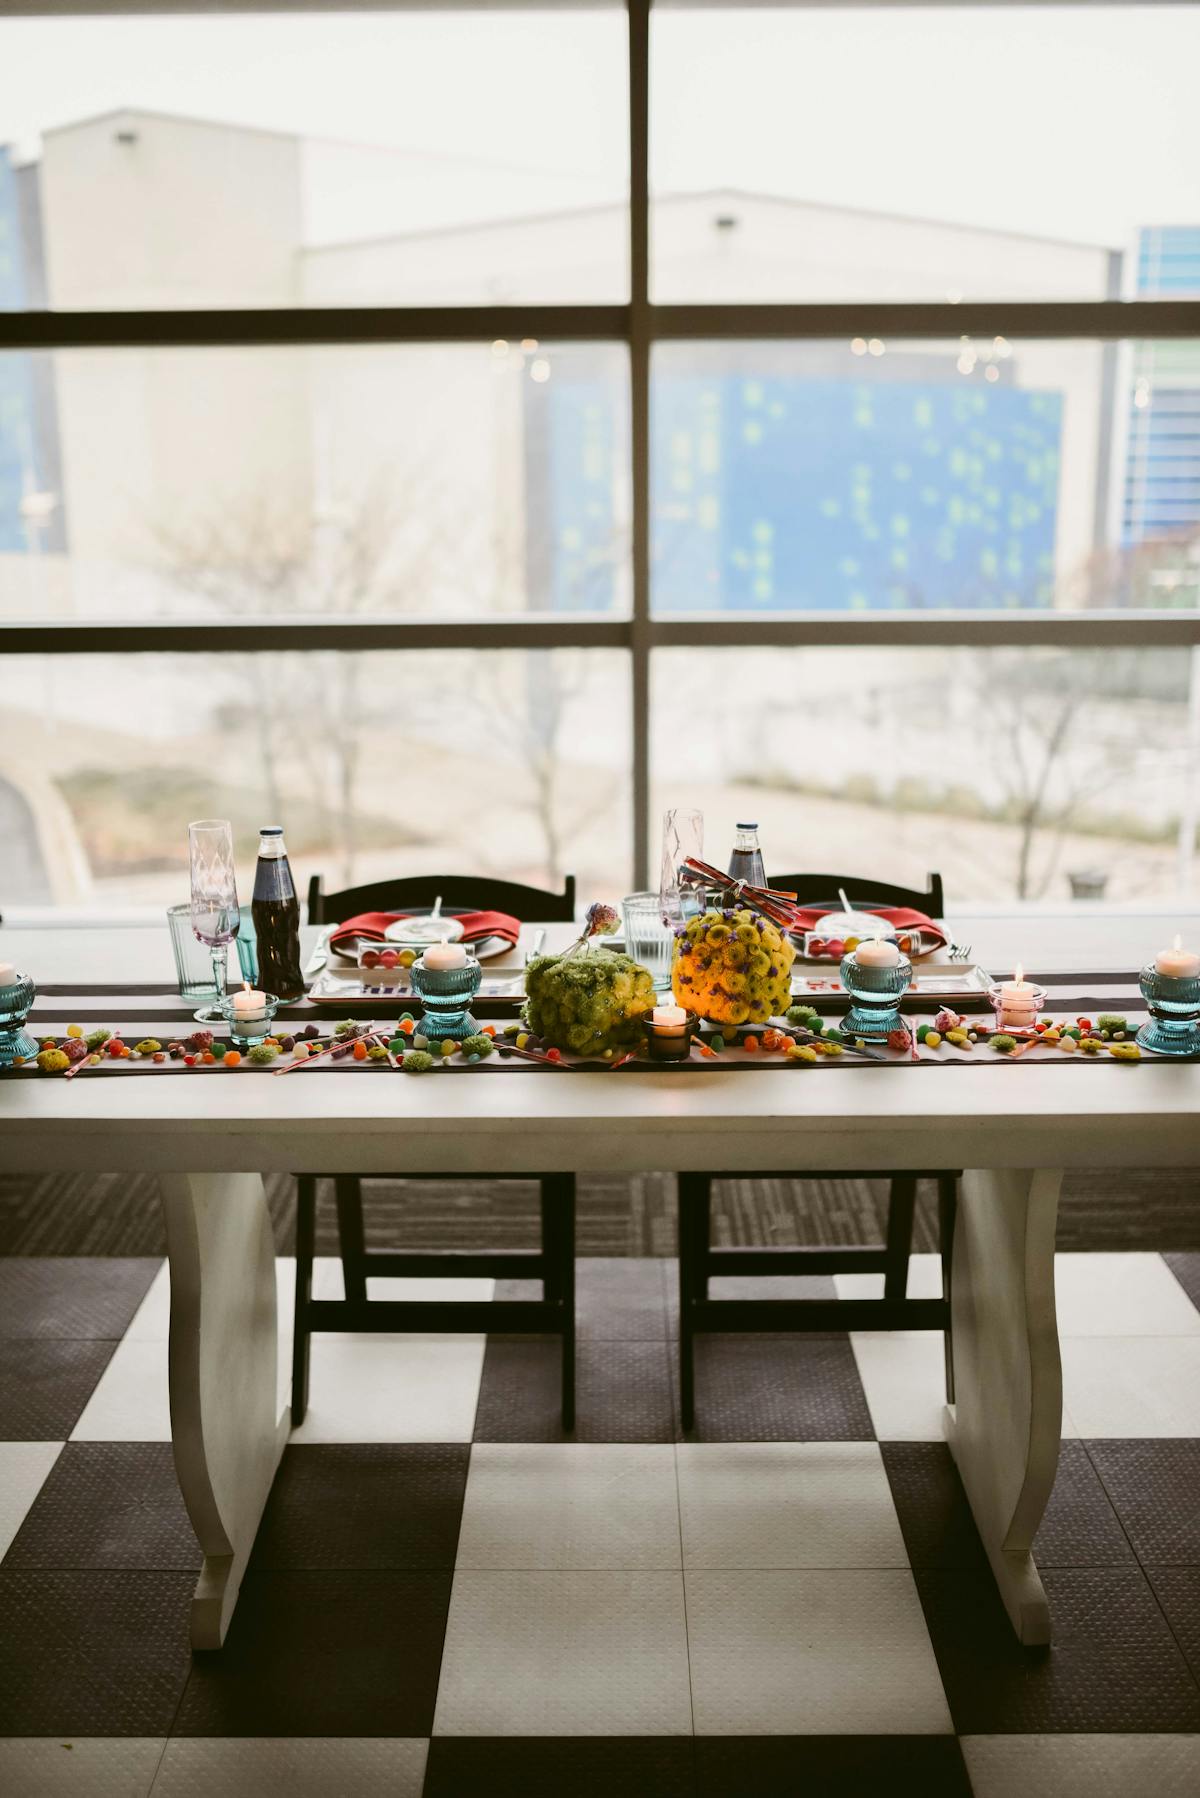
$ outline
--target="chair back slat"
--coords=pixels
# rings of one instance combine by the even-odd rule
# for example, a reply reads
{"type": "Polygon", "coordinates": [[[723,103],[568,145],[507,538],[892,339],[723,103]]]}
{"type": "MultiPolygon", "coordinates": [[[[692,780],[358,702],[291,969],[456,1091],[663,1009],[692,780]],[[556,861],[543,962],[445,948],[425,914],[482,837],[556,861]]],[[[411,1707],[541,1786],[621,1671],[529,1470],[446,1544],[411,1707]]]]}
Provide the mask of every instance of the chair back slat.
{"type": "Polygon", "coordinates": [[[562,893],[487,876],[459,875],[419,875],[364,884],[333,893],[324,893],[321,875],[313,875],[308,888],[308,922],[315,924],[338,923],[369,911],[426,911],[441,896],[444,907],[503,911],[527,923],[571,922],[575,914],[575,876],[567,875],[562,893]]]}
{"type": "Polygon", "coordinates": [[[944,918],[944,895],[942,878],[938,872],[927,875],[928,887],[924,890],[882,881],[872,877],[850,876],[827,873],[786,873],[770,875],[768,885],[779,890],[796,893],[800,905],[839,905],[839,889],[844,890],[848,899],[855,905],[869,908],[872,904],[915,909],[936,920],[944,918]]]}

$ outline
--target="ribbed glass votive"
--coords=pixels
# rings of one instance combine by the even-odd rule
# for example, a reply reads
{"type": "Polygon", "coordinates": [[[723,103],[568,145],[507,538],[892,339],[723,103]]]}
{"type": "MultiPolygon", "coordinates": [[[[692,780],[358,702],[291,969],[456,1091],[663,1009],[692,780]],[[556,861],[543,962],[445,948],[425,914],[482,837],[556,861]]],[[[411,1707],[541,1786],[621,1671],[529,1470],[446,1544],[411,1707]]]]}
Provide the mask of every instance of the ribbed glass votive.
{"type": "Polygon", "coordinates": [[[466,1036],[478,1033],[479,1027],[468,1008],[482,984],[482,968],[477,960],[469,959],[464,966],[450,969],[432,969],[425,967],[423,955],[413,966],[411,972],[413,990],[423,1005],[422,1033],[431,1041],[461,1040],[466,1036]]]}
{"type": "Polygon", "coordinates": [[[1139,1045],[1156,1053],[1179,1056],[1200,1054],[1200,976],[1180,978],[1159,973],[1152,963],[1142,969],[1139,979],[1140,988],[1151,1020],[1139,1030],[1136,1039],[1139,1045]]]}
{"type": "Polygon", "coordinates": [[[35,983],[27,976],[19,975],[14,982],[0,987],[0,1067],[5,1067],[37,1055],[39,1045],[23,1028],[36,996],[35,983]]]}
{"type": "Polygon", "coordinates": [[[902,954],[896,964],[884,967],[860,966],[855,949],[842,959],[839,970],[842,983],[851,1000],[851,1009],[840,1027],[849,1034],[869,1039],[884,1039],[893,1029],[904,1028],[898,1004],[912,981],[912,962],[902,954]]]}

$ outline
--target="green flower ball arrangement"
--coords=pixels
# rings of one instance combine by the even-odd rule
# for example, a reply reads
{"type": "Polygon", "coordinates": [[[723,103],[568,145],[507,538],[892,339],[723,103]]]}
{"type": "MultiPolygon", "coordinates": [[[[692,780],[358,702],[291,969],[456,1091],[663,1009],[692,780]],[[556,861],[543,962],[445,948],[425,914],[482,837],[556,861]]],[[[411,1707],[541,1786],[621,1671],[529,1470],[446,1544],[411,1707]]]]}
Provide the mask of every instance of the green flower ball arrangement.
{"type": "Polygon", "coordinates": [[[528,1028],[550,1046],[587,1056],[637,1044],[642,1039],[642,1017],[653,1008],[655,997],[651,973],[622,953],[605,953],[537,957],[526,966],[526,1001],[522,1015],[528,1028]]]}

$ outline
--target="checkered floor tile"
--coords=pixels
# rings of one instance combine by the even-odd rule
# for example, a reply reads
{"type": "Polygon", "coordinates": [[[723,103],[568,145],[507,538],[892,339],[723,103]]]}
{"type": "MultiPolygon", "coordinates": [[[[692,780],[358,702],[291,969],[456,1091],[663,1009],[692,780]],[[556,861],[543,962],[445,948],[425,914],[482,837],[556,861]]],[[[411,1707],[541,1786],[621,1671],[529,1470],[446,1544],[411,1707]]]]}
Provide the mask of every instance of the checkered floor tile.
{"type": "MultiPolygon", "coordinates": [[[[1058,1632],[1051,1651],[1023,1651],[1012,1638],[940,1427],[942,1348],[936,1336],[869,1332],[817,1337],[708,1337],[698,1345],[696,1430],[680,1431],[673,1264],[649,1260],[579,1262],[578,1426],[566,1439],[558,1421],[558,1345],[522,1336],[316,1338],[309,1419],[285,1452],[225,1650],[191,1657],[185,1622],[199,1556],[173,1474],[166,1397],[167,1280],[157,1260],[0,1261],[0,1790],[31,1798],[186,1798],[202,1789],[230,1798],[470,1798],[571,1798],[922,1794],[986,1798],[1196,1798],[1200,1790],[1200,1257],[1102,1254],[1059,1257],[1066,1418],[1058,1481],[1036,1545],[1058,1632]]],[[[939,1291],[937,1257],[915,1257],[909,1292],[939,1291]]],[[[871,1296],[871,1278],[819,1283],[824,1296],[871,1296]]],[[[279,1293],[286,1323],[292,1264],[279,1262],[279,1293]]],[[[337,1264],[322,1263],[317,1290],[337,1293],[337,1264]]],[[[489,1297],[490,1284],[467,1281],[462,1297],[489,1297]]]]}

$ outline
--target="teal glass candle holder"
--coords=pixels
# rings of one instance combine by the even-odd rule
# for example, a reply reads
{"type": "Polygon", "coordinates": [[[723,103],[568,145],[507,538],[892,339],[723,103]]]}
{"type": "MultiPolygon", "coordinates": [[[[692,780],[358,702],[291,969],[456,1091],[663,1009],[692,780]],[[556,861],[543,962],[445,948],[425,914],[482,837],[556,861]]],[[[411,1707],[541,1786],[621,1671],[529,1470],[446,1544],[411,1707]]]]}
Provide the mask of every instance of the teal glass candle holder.
{"type": "Polygon", "coordinates": [[[1139,979],[1140,988],[1151,1020],[1138,1031],[1136,1041],[1141,1047],[1158,1054],[1176,1056],[1192,1056],[1200,1054],[1200,976],[1178,977],[1161,974],[1152,963],[1142,969],[1139,979]]]}
{"type": "Polygon", "coordinates": [[[423,1006],[421,1033],[433,1042],[457,1041],[479,1032],[479,1027],[469,1008],[479,989],[482,978],[482,968],[477,960],[470,957],[464,966],[447,969],[427,968],[422,955],[411,968],[412,987],[423,1006]]]}
{"type": "Polygon", "coordinates": [[[18,975],[14,982],[0,987],[0,1067],[7,1067],[35,1056],[38,1052],[38,1042],[23,1028],[36,996],[36,985],[28,976],[18,975]]]}
{"type": "Polygon", "coordinates": [[[241,1051],[255,1046],[271,1033],[271,1027],[280,1002],[275,994],[261,993],[262,1005],[251,1011],[234,1009],[237,994],[229,993],[221,1001],[218,1010],[229,1026],[231,1045],[241,1051]]]}
{"type": "Polygon", "coordinates": [[[847,954],[840,963],[840,980],[851,1000],[851,1008],[841,1027],[846,1033],[866,1039],[883,1039],[894,1029],[904,1028],[898,1004],[912,982],[912,962],[902,954],[898,963],[885,967],[859,966],[856,949],[847,954]]]}

